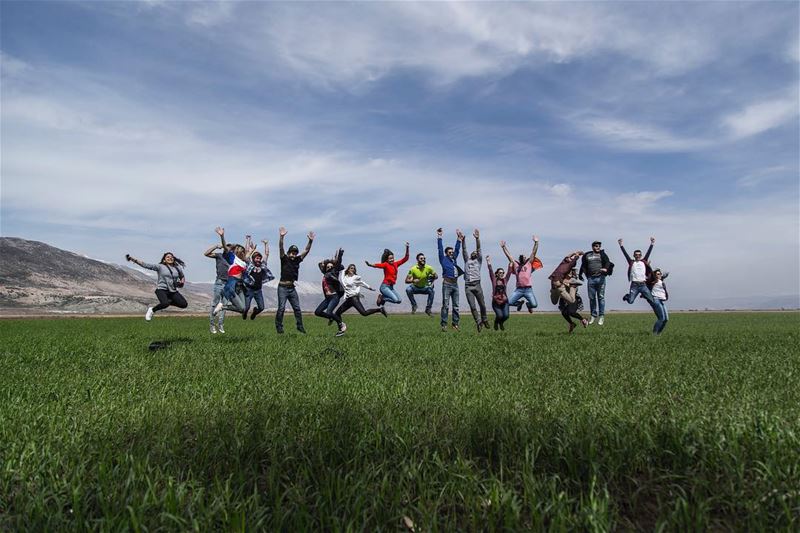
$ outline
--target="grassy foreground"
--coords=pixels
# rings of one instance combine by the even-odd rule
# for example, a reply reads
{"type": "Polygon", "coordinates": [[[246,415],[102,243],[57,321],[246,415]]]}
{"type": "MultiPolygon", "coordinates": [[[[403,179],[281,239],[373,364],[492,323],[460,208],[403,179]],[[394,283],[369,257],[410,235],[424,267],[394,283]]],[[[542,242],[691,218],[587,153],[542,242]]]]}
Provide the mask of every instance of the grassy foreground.
{"type": "Polygon", "coordinates": [[[297,335],[288,314],[287,334],[278,338],[269,315],[252,322],[229,317],[225,336],[210,336],[205,319],[157,316],[151,324],[140,319],[0,320],[0,530],[323,530],[626,530],[799,530],[800,516],[800,313],[674,314],[662,338],[651,337],[652,315],[610,315],[605,325],[565,335],[565,324],[558,315],[512,315],[507,332],[476,334],[468,317],[461,333],[439,333],[436,319],[423,316],[350,317],[348,336],[338,340],[319,318],[307,317],[308,336],[297,335]],[[152,340],[172,340],[168,349],[151,352],[146,348],[152,340]]]}

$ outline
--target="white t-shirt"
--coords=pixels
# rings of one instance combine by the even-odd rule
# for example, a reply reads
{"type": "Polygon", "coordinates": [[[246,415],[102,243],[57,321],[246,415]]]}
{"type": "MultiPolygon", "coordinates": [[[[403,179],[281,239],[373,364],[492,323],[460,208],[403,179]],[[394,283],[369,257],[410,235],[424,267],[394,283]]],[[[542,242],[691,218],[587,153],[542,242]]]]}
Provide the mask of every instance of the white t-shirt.
{"type": "Polygon", "coordinates": [[[631,267],[631,282],[646,282],[646,264],[642,261],[634,261],[631,267]]]}
{"type": "Polygon", "coordinates": [[[666,292],[662,280],[658,280],[654,285],[651,290],[651,294],[656,298],[660,300],[666,300],[667,298],[666,292]]]}

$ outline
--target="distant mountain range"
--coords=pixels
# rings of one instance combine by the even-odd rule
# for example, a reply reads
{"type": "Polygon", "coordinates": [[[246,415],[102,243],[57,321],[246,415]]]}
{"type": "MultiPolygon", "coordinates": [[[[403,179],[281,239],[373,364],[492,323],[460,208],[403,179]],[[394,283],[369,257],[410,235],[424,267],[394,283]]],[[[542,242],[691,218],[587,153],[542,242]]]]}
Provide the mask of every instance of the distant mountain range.
{"type": "MultiPolygon", "coordinates": [[[[144,313],[147,306],[155,304],[155,275],[151,272],[96,260],[40,242],[11,237],[1,237],[0,242],[0,314],[119,314],[144,313]]],[[[181,293],[188,299],[190,312],[207,312],[212,298],[212,284],[187,282],[181,293]]],[[[321,288],[307,282],[299,282],[297,287],[304,310],[313,310],[321,299],[321,288]]],[[[269,310],[277,307],[277,284],[274,280],[264,288],[265,304],[269,310]]],[[[213,270],[213,262],[209,261],[209,268],[213,270]]],[[[158,258],[145,259],[155,262],[158,258]]]]}

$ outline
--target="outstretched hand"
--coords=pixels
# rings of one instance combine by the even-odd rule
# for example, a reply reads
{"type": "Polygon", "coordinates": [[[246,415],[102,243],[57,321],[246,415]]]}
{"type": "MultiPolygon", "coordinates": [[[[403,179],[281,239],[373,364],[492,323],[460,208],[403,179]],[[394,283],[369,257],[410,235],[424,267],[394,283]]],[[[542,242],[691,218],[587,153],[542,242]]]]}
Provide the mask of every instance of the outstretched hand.
{"type": "Polygon", "coordinates": [[[372,266],[369,262],[365,260],[365,262],[366,266],[370,267],[372,266]]]}
{"type": "Polygon", "coordinates": [[[216,233],[220,236],[224,236],[224,228],[220,227],[216,227],[215,230],[216,233]]]}
{"type": "Polygon", "coordinates": [[[617,240],[619,246],[622,246],[623,244],[623,240],[621,237],[619,240],[618,238],[618,242],[617,240]]]}
{"type": "Polygon", "coordinates": [[[501,240],[500,243],[501,248],[506,248],[506,242],[505,240],[501,240]]]}
{"type": "Polygon", "coordinates": [[[653,244],[655,243],[655,238],[656,237],[652,236],[650,238],[650,243],[653,244]]]}
{"type": "Polygon", "coordinates": [[[288,232],[285,227],[280,227],[279,230],[279,235],[282,237],[284,237],[288,232]]]}
{"type": "Polygon", "coordinates": [[[310,231],[307,235],[307,237],[308,239],[313,241],[315,237],[315,233],[312,231],[310,231]]]}
{"type": "Polygon", "coordinates": [[[539,242],[539,238],[538,235],[533,235],[532,239],[535,243],[539,242]]]}
{"type": "Polygon", "coordinates": [[[265,239],[262,239],[261,241],[266,247],[269,243],[269,241],[265,239]]]}
{"type": "Polygon", "coordinates": [[[437,237],[440,238],[443,236],[443,232],[442,228],[438,228],[436,231],[437,237]]]}
{"type": "Polygon", "coordinates": [[[407,250],[410,246],[410,244],[407,240],[405,243],[405,247],[407,250]]]}
{"type": "Polygon", "coordinates": [[[488,264],[489,263],[491,262],[490,257],[490,255],[486,255],[485,257],[488,264]]]}
{"type": "Polygon", "coordinates": [[[480,237],[480,233],[478,229],[477,228],[473,230],[473,234],[474,238],[478,239],[480,237]]]}

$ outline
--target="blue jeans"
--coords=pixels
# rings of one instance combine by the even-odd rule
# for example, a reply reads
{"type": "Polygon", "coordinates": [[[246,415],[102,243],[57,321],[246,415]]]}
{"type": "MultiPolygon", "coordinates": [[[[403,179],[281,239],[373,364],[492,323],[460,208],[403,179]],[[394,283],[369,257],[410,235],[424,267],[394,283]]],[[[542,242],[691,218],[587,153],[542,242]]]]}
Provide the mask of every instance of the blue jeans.
{"type": "Polygon", "coordinates": [[[532,309],[538,307],[538,303],[531,287],[516,287],[508,304],[512,307],[517,305],[521,299],[525,300],[528,309],[532,309]]]}
{"type": "MultiPolygon", "coordinates": [[[[213,297],[211,305],[211,310],[209,314],[209,321],[213,327],[215,318],[212,313],[214,309],[223,299],[223,292],[226,282],[221,280],[216,280],[213,287],[213,297]]],[[[221,327],[224,322],[225,312],[224,307],[217,316],[218,323],[221,327]]]]}
{"type": "Polygon", "coordinates": [[[384,284],[382,283],[379,290],[385,301],[392,303],[397,304],[401,303],[401,298],[395,290],[393,285],[384,284]]]}
{"type": "Polygon", "coordinates": [[[588,299],[589,297],[591,316],[604,316],[605,302],[605,296],[604,296],[606,281],[606,277],[602,275],[598,276],[592,277],[587,277],[588,299]]]}
{"type": "Polygon", "coordinates": [[[448,317],[449,307],[448,309],[449,300],[452,300],[452,304],[453,308],[452,313],[452,324],[458,326],[460,318],[459,309],[459,291],[458,284],[442,283],[442,304],[440,316],[442,326],[446,326],[448,317]]]}
{"type": "Polygon", "coordinates": [[[657,318],[653,328],[653,333],[660,334],[664,329],[667,323],[669,318],[668,311],[666,305],[666,301],[655,298],[653,299],[654,303],[653,308],[657,318]]]}
{"type": "Polygon", "coordinates": [[[631,282],[629,293],[626,300],[629,304],[633,304],[637,295],[641,295],[651,306],[655,306],[654,300],[650,291],[645,282],[631,282]]]}
{"type": "Polygon", "coordinates": [[[496,317],[495,319],[498,324],[504,323],[509,317],[510,313],[510,307],[507,301],[506,303],[499,307],[496,303],[492,303],[492,307],[495,313],[496,317]]]}
{"type": "Polygon", "coordinates": [[[279,333],[283,333],[283,321],[287,300],[292,308],[295,317],[297,328],[299,329],[303,328],[302,314],[300,306],[299,296],[294,286],[289,287],[279,284],[277,289],[278,301],[278,306],[275,318],[276,329],[279,333]]]}
{"type": "Polygon", "coordinates": [[[252,301],[255,300],[256,304],[256,308],[254,314],[254,316],[260,313],[265,309],[263,293],[262,289],[251,289],[247,288],[245,292],[245,306],[244,313],[246,314],[250,307],[252,301]]]}
{"type": "Polygon", "coordinates": [[[340,326],[341,319],[335,312],[336,308],[341,300],[341,295],[337,294],[328,296],[319,304],[314,313],[317,317],[325,318],[336,321],[340,326]]]}
{"type": "Polygon", "coordinates": [[[426,312],[430,312],[433,304],[435,291],[434,286],[428,286],[423,288],[417,287],[412,284],[407,286],[406,293],[413,309],[417,309],[417,304],[414,295],[417,294],[427,294],[426,312]]]}
{"type": "Polygon", "coordinates": [[[237,294],[237,285],[242,283],[241,278],[229,277],[225,283],[223,290],[223,296],[227,303],[227,309],[236,311],[240,313],[244,311],[243,307],[245,302],[245,298],[241,290],[237,294]]]}

